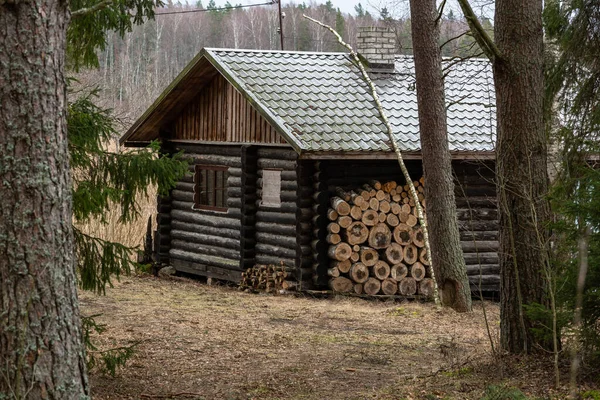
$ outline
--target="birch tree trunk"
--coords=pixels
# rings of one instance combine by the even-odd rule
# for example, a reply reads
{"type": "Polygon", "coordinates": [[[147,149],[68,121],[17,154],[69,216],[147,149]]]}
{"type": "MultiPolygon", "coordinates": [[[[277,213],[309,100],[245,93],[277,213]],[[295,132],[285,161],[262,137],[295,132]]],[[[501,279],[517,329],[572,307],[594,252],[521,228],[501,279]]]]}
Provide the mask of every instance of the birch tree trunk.
{"type": "Polygon", "coordinates": [[[66,98],[64,74],[66,29],[68,22],[68,2],[57,0],[21,1],[0,1],[0,158],[0,282],[0,398],[33,399],[80,399],[88,397],[88,385],[76,288],[72,231],[71,190],[65,109],[66,98]]]}
{"type": "Polygon", "coordinates": [[[427,222],[429,227],[432,264],[438,284],[441,303],[460,312],[471,311],[471,294],[459,236],[450,153],[448,145],[444,85],[441,67],[441,55],[438,43],[439,35],[439,26],[436,22],[437,13],[435,0],[410,0],[415,70],[421,146],[422,151],[424,174],[426,180],[425,195],[427,202],[427,222]]]}
{"type": "Polygon", "coordinates": [[[523,1],[515,0],[498,0],[496,4],[495,27],[495,41],[502,58],[496,58],[494,64],[494,74],[497,102],[497,171],[500,219],[500,246],[499,253],[501,281],[501,346],[512,353],[527,353],[533,350],[534,339],[531,332],[531,322],[524,312],[523,305],[535,303],[546,304],[545,294],[547,285],[543,274],[548,266],[548,232],[545,224],[550,220],[550,210],[547,195],[548,186],[547,167],[547,147],[543,117],[544,78],[543,67],[542,0],[523,1]]]}

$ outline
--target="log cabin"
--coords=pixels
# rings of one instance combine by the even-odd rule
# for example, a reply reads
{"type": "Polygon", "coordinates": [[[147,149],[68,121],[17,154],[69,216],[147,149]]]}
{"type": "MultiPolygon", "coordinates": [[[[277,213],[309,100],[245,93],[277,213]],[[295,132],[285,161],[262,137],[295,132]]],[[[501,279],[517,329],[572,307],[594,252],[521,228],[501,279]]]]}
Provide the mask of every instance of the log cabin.
{"type": "MultiPolygon", "coordinates": [[[[383,123],[365,82],[348,54],[281,51],[214,49],[202,50],[121,138],[125,146],[146,146],[151,140],[160,140],[164,153],[184,151],[191,160],[190,174],[181,180],[168,196],[159,198],[155,251],[161,262],[171,264],[177,271],[238,282],[244,270],[256,264],[283,265],[305,288],[327,286],[330,267],[328,233],[330,203],[339,188],[350,189],[375,180],[404,182],[383,123]]],[[[499,291],[498,233],[494,170],[495,122],[495,95],[490,64],[486,60],[472,59],[460,63],[444,60],[449,145],[452,155],[462,246],[472,290],[499,291]]],[[[413,57],[394,55],[394,34],[385,28],[361,28],[358,39],[359,52],[365,60],[412,176],[418,179],[422,174],[413,57]]]]}

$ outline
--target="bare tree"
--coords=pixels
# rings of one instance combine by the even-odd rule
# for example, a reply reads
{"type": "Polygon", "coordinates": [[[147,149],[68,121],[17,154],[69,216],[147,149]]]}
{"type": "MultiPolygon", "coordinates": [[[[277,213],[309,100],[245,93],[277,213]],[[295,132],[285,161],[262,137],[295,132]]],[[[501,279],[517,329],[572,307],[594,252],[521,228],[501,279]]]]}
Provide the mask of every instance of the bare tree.
{"type": "Polygon", "coordinates": [[[428,208],[427,217],[429,227],[432,262],[440,292],[441,303],[460,312],[471,311],[471,299],[470,288],[461,247],[456,211],[451,161],[448,143],[447,133],[444,85],[441,64],[441,54],[439,46],[439,27],[435,0],[410,0],[414,58],[421,144],[424,174],[426,180],[425,193],[428,208]]]}

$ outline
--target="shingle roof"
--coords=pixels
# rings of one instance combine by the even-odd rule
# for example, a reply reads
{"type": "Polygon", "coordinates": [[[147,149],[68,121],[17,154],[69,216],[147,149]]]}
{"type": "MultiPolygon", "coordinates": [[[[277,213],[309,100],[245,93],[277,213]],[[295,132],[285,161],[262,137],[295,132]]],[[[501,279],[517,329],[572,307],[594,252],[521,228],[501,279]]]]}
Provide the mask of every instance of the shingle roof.
{"type": "MultiPolygon", "coordinates": [[[[215,49],[206,49],[206,55],[234,84],[248,96],[263,113],[269,114],[269,118],[300,152],[320,152],[335,151],[354,152],[389,151],[386,132],[367,85],[347,54],[215,49]]],[[[459,63],[443,62],[448,69],[445,80],[448,130],[450,151],[493,152],[495,140],[495,97],[491,67],[487,60],[473,59],[459,63]]],[[[399,55],[396,59],[394,74],[373,74],[373,79],[402,151],[420,151],[414,68],[412,57],[399,55]]]]}

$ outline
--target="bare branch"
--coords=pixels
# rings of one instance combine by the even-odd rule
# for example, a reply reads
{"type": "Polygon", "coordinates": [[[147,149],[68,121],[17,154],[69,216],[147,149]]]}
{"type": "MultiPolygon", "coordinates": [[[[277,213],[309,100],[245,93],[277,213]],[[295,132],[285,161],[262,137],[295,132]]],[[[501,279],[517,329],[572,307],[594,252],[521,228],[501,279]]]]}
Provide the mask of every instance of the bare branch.
{"type": "Polygon", "coordinates": [[[74,18],[80,17],[91,14],[95,12],[103,9],[107,7],[112,4],[115,0],[104,0],[90,7],[84,8],[79,9],[74,11],[71,13],[71,17],[74,18]]]}
{"type": "Polygon", "coordinates": [[[438,9],[438,15],[434,22],[434,25],[437,25],[441,18],[442,18],[444,9],[446,2],[446,0],[443,0],[438,9]]]}
{"type": "Polygon", "coordinates": [[[469,34],[470,32],[471,31],[466,31],[457,36],[453,37],[449,39],[441,45],[440,44],[440,49],[444,49],[442,48],[451,42],[460,38],[464,36],[469,34]]]}
{"type": "MultiPolygon", "coordinates": [[[[391,125],[384,110],[374,84],[369,76],[357,54],[350,45],[346,43],[338,33],[331,27],[319,21],[309,17],[303,14],[303,17],[320,26],[327,29],[336,36],[339,43],[350,51],[351,58],[353,58],[361,73],[363,78],[368,85],[381,117],[386,127],[388,136],[398,160],[399,164],[408,186],[412,197],[414,201],[418,219],[422,227],[425,244],[426,253],[429,260],[432,260],[428,231],[428,227],[426,219],[411,177],[404,162],[402,154],[395,139],[391,125]]],[[[437,281],[436,282],[434,272],[432,266],[431,272],[434,283],[434,298],[436,305],[440,304],[437,281]]]]}
{"type": "Polygon", "coordinates": [[[457,0],[462,10],[473,36],[488,58],[493,62],[503,58],[500,52],[494,42],[485,30],[467,0],[457,0]]]}

